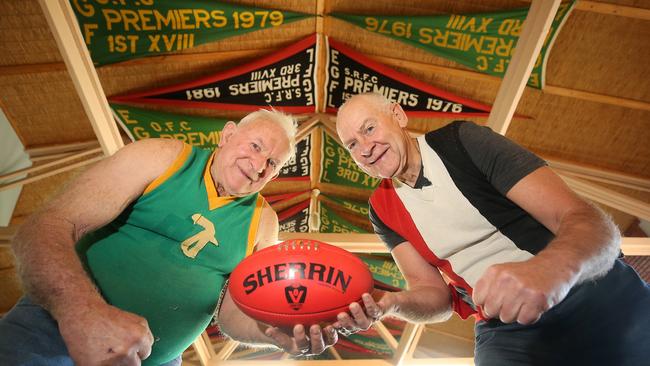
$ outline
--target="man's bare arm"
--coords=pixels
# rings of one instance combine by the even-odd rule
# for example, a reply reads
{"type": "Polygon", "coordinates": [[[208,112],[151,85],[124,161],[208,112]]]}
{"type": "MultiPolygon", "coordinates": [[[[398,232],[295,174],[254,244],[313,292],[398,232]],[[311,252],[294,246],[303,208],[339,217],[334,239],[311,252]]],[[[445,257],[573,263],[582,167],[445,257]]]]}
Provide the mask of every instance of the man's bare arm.
{"type": "Polygon", "coordinates": [[[46,308],[59,323],[61,332],[75,361],[79,363],[92,362],[87,353],[94,351],[91,347],[86,351],[78,348],[94,329],[98,329],[107,344],[116,340],[113,352],[141,353],[141,356],[148,356],[147,338],[150,334],[145,320],[135,315],[123,312],[106,304],[83,268],[75,251],[75,244],[84,234],[107,224],[144,191],[145,187],[164,171],[175,160],[183,145],[176,141],[151,140],[131,144],[93,166],[78,177],[61,193],[21,226],[12,244],[18,260],[21,278],[27,293],[33,300],[46,308]],[[134,345],[136,349],[119,349],[124,342],[134,345]],[[115,330],[115,336],[110,335],[115,330]]]}
{"type": "Polygon", "coordinates": [[[523,324],[533,323],[546,311],[564,299],[569,291],[574,285],[603,275],[611,268],[620,249],[620,234],[611,220],[600,210],[577,197],[551,169],[543,166],[521,180],[507,193],[507,197],[520,206],[556,235],[546,248],[530,259],[524,262],[499,264],[489,267],[476,284],[473,297],[475,303],[481,306],[486,316],[500,319],[505,322],[517,321],[523,324]]]}
{"type": "Polygon", "coordinates": [[[407,290],[396,292],[375,291],[372,295],[368,294],[363,294],[364,309],[357,303],[350,304],[350,314],[344,313],[338,314],[338,321],[334,324],[335,328],[351,332],[368,329],[375,321],[386,315],[393,315],[415,323],[429,323],[446,321],[452,315],[451,297],[450,290],[437,269],[429,264],[417,251],[410,242],[403,242],[395,247],[391,253],[402,274],[407,282],[407,290]]]}

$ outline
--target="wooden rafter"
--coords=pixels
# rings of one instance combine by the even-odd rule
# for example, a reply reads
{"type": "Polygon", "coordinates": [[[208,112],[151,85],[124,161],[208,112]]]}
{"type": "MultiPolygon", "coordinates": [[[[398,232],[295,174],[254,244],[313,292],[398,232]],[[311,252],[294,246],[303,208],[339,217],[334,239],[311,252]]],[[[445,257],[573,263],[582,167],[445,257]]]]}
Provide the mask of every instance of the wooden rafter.
{"type": "MultiPolygon", "coordinates": [[[[88,158],[72,164],[68,164],[61,167],[46,171],[36,175],[16,180],[6,184],[0,186],[0,191],[10,189],[19,186],[38,181],[45,178],[78,168],[87,165],[94,163],[104,158],[104,154],[88,158]]],[[[65,160],[65,158],[61,160],[65,160]]]]}
{"type": "Polygon", "coordinates": [[[69,154],[64,157],[57,160],[37,165],[22,169],[6,174],[0,176],[0,180],[4,180],[11,179],[24,174],[31,174],[48,168],[75,160],[83,157],[101,152],[101,148],[97,147],[85,150],[81,152],[69,154]]]}
{"type": "Polygon", "coordinates": [[[505,135],[522,94],[525,88],[536,60],[540,52],[560,3],[560,0],[534,0],[522,27],[521,33],[514,52],[501,84],[488,119],[487,125],[495,132],[505,135]]]}
{"type": "Polygon", "coordinates": [[[394,365],[399,366],[403,365],[405,361],[411,359],[425,325],[421,324],[407,323],[404,329],[399,342],[397,349],[394,354],[393,361],[392,359],[394,365]]]}
{"type": "Polygon", "coordinates": [[[393,351],[397,350],[398,346],[398,342],[395,338],[381,321],[377,321],[377,322],[373,324],[373,328],[380,336],[384,341],[393,351]]]}
{"type": "Polygon", "coordinates": [[[84,108],[105,155],[111,155],[124,145],[112,115],[111,111],[78,25],[76,17],[68,0],[38,0],[44,13],[57,44],[84,108]]]}
{"type": "Polygon", "coordinates": [[[548,159],[542,156],[548,162],[550,167],[563,174],[585,179],[609,184],[641,191],[650,192],[650,179],[640,177],[609,170],[601,169],[573,163],[561,160],[552,159],[548,159]]]}
{"type": "Polygon", "coordinates": [[[606,188],[592,184],[580,178],[568,176],[560,173],[560,177],[578,194],[588,199],[622,211],[643,220],[650,221],[650,204],[606,188]]]}

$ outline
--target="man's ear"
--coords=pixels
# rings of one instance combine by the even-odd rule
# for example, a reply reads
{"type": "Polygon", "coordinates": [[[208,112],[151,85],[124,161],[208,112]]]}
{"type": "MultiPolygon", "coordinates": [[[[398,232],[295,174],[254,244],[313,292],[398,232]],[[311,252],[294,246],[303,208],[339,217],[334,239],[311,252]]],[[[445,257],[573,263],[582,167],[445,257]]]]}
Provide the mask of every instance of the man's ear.
{"type": "Polygon", "coordinates": [[[400,104],[398,103],[392,103],[392,105],[391,112],[393,117],[398,123],[401,128],[405,128],[407,126],[408,120],[408,119],[400,104]]]}
{"type": "Polygon", "coordinates": [[[228,142],[237,129],[237,125],[236,123],[232,121],[228,121],[222,130],[218,146],[221,147],[228,142]]]}

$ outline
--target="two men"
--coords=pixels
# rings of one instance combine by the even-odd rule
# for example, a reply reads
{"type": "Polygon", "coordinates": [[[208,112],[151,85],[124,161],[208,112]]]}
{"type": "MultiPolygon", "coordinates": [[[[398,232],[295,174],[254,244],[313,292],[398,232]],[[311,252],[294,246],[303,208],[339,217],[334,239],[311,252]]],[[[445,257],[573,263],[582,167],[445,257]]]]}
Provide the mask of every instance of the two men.
{"type": "Polygon", "coordinates": [[[308,330],[297,324],[291,336],[275,328],[264,328],[240,312],[225,291],[226,277],[238,263],[256,248],[276,243],[278,229],[277,216],[257,193],[275,176],[293,151],[295,128],[292,118],[277,112],[259,111],[247,115],[238,125],[230,121],[223,129],[218,149],[213,153],[194,148],[174,140],[144,140],[129,145],[86,171],[61,194],[22,226],[13,243],[28,296],[0,320],[0,364],[87,365],[112,364],[137,365],[180,365],[180,355],[205,328],[220,307],[218,317],[222,330],[234,338],[249,343],[273,344],[293,354],[319,353],[336,341],[336,334],[331,326],[322,331],[316,324],[308,330]]]}
{"type": "Polygon", "coordinates": [[[432,322],[446,320],[453,310],[464,318],[473,314],[477,316],[475,360],[477,365],[553,365],[558,364],[587,365],[640,365],[650,360],[650,289],[631,268],[618,259],[620,235],[611,220],[598,209],[580,199],[536,156],[488,129],[469,122],[456,122],[414,139],[406,132],[407,118],[401,107],[380,95],[371,93],[353,96],[338,110],[337,131],[341,140],[359,166],[371,176],[385,178],[370,199],[370,218],[377,233],[387,245],[409,285],[408,291],[363,296],[365,311],[357,304],[350,304],[350,315],[341,313],[335,326],[349,332],[364,329],[381,316],[391,314],[416,322],[432,322]]]}

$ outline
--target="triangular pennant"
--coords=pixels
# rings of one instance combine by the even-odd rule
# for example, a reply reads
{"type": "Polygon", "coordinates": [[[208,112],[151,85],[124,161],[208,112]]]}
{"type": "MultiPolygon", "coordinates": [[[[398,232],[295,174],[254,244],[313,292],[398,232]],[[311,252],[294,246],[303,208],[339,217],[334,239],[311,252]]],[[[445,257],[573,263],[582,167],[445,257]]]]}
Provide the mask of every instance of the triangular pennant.
{"type": "Polygon", "coordinates": [[[332,195],[324,194],[320,194],[319,198],[329,204],[333,203],[348,210],[357,215],[367,218],[369,213],[369,206],[368,202],[350,200],[332,195]]]}
{"type": "Polygon", "coordinates": [[[194,146],[212,150],[217,147],[222,129],[229,120],[216,118],[191,116],[144,109],[120,104],[110,104],[114,117],[132,141],[148,138],[168,138],[177,139],[194,146]]]}
{"type": "Polygon", "coordinates": [[[491,107],[453,94],[434,87],[374,61],[344,45],[328,37],[328,71],[326,85],[326,110],[330,113],[335,113],[340,105],[352,95],[367,92],[376,92],[401,105],[407,115],[417,117],[444,116],[488,116],[491,107]]]}
{"type": "Polygon", "coordinates": [[[205,108],[227,110],[240,110],[247,111],[273,107],[287,112],[298,113],[314,112],[317,98],[316,87],[316,35],[312,35],[282,50],[256,61],[201,79],[144,92],[117,96],[108,99],[112,102],[121,102],[145,104],[171,105],[189,108],[205,108]]]}
{"type": "Polygon", "coordinates": [[[377,187],[382,179],[375,178],[368,175],[360,169],[346,149],[338,143],[336,139],[323,129],[322,132],[322,140],[321,169],[320,182],[356,188],[366,190],[371,190],[377,187]]]}
{"type": "MultiPolygon", "coordinates": [[[[438,56],[450,59],[480,72],[501,77],[504,75],[513,53],[529,9],[525,8],[498,12],[460,15],[455,14],[424,16],[398,16],[330,14],[334,17],[351,23],[371,32],[375,32],[423,49],[438,56]]],[[[576,2],[574,0],[560,5],[531,74],[527,85],[542,89],[545,83],[545,66],[552,44],[576,2]]]]}
{"type": "Polygon", "coordinates": [[[359,255],[359,258],[363,260],[366,264],[371,272],[376,283],[375,287],[379,287],[386,290],[391,290],[393,291],[401,289],[406,289],[406,282],[402,274],[397,266],[391,256],[387,254],[388,255],[359,255]],[[378,286],[377,282],[379,282],[379,286],[378,286]]]}
{"type": "Polygon", "coordinates": [[[312,171],[311,153],[312,149],[312,134],[306,134],[301,140],[296,143],[295,148],[295,154],[292,155],[290,159],[282,168],[279,175],[275,180],[310,180],[310,176],[312,171]]]}
{"type": "Polygon", "coordinates": [[[319,232],[324,233],[367,233],[367,231],[355,225],[339,215],[332,210],[325,204],[319,201],[318,201],[320,217],[320,223],[319,232]]]}
{"type": "Polygon", "coordinates": [[[70,1],[94,63],[99,66],[145,56],[149,56],[179,51],[214,41],[263,29],[275,27],[311,16],[294,12],[245,6],[211,1],[161,1],[145,0],[133,1],[70,1]]]}
{"type": "Polygon", "coordinates": [[[280,232],[299,232],[304,233],[309,232],[310,200],[308,199],[285,210],[277,214],[280,227],[280,232]]]}

